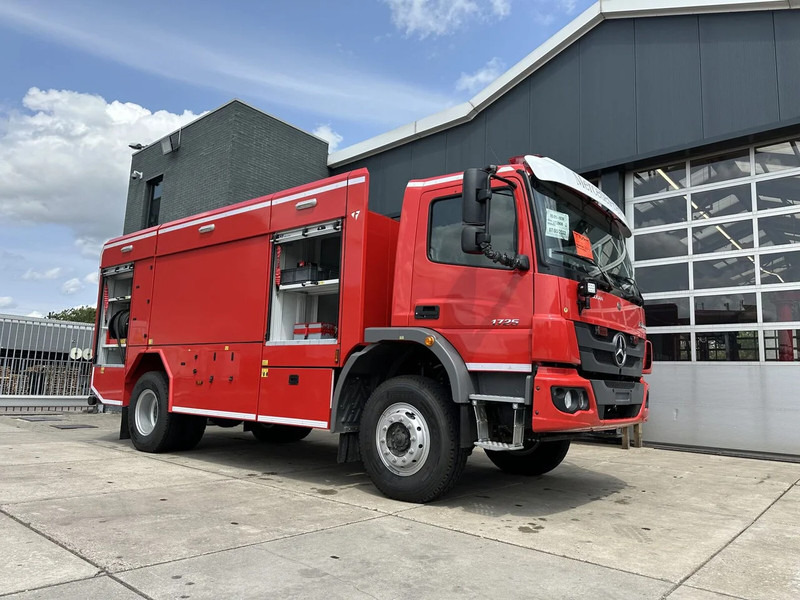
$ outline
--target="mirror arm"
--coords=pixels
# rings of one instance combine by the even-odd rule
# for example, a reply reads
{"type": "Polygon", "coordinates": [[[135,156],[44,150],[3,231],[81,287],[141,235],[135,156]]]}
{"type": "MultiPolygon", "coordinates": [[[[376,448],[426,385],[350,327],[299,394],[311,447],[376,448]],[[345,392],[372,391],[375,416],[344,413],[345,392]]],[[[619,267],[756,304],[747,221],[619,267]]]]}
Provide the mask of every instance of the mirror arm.
{"type": "Polygon", "coordinates": [[[493,250],[490,242],[483,241],[479,245],[479,246],[485,256],[494,262],[511,268],[515,270],[525,271],[529,270],[530,266],[528,257],[524,255],[520,255],[510,256],[505,253],[501,253],[493,250]]]}

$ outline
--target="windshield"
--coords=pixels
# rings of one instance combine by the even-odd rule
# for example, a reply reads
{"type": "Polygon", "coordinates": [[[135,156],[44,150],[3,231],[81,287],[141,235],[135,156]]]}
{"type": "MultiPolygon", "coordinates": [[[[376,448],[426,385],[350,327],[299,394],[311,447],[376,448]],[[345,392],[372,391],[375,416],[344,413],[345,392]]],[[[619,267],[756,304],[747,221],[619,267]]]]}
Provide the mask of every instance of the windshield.
{"type": "Polygon", "coordinates": [[[633,271],[624,236],[615,221],[597,208],[593,203],[563,187],[546,184],[532,180],[534,210],[537,214],[537,236],[540,241],[540,251],[543,261],[549,265],[561,267],[565,270],[565,276],[578,280],[588,276],[606,279],[616,288],[624,292],[634,289],[633,271]]]}

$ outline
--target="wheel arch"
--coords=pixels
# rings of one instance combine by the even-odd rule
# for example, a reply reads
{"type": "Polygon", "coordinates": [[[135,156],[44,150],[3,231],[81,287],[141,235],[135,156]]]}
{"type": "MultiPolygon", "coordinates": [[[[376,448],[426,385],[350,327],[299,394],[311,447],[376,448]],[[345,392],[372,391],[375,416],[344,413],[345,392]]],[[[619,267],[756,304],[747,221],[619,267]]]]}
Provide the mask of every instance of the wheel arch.
{"type": "Polygon", "coordinates": [[[127,371],[125,379],[124,397],[126,406],[130,404],[132,392],[138,381],[145,373],[155,371],[164,373],[167,378],[169,393],[169,402],[170,408],[172,403],[172,377],[166,360],[161,350],[156,350],[139,353],[133,360],[127,371]]]}
{"type": "Polygon", "coordinates": [[[470,437],[469,419],[471,414],[469,396],[474,393],[475,385],[461,356],[448,340],[435,331],[425,328],[367,328],[365,338],[369,345],[350,355],[337,380],[332,401],[331,428],[332,433],[350,433],[358,431],[361,410],[373,390],[384,381],[394,376],[403,374],[403,365],[415,360],[425,362],[429,367],[443,371],[444,375],[442,383],[450,391],[453,402],[462,405],[462,429],[470,437]],[[433,343],[427,346],[425,339],[433,337],[433,343]]]}

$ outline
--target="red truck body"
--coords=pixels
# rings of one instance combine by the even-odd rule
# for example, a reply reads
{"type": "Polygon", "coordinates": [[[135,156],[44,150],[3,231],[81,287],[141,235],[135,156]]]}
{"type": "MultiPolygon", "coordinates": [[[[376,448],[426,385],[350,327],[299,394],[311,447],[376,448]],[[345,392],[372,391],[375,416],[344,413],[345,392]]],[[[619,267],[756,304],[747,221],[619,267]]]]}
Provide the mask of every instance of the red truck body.
{"type": "Polygon", "coordinates": [[[446,492],[461,472],[445,472],[448,452],[462,463],[475,445],[484,446],[501,469],[528,473],[544,454],[560,454],[570,435],[642,422],[647,416],[648,388],[641,375],[648,362],[642,306],[600,288],[591,297],[579,296],[580,277],[567,278],[542,266],[528,170],[517,164],[496,170],[504,176],[488,184],[513,199],[516,222],[511,228],[517,255],[529,257],[530,268],[507,268],[488,261],[477,266],[433,255],[432,230],[449,250],[457,226],[434,225],[440,207],[461,206],[462,174],[409,182],[399,222],[368,210],[369,173],[362,169],[109,240],[103,248],[92,389],[102,403],[124,407],[123,431],[141,451],[160,451],[196,445],[208,417],[223,425],[242,423],[262,440],[300,439],[312,427],[340,434],[340,460],[362,459],[377,486],[393,498],[426,502],[446,492]],[[586,371],[585,362],[610,351],[620,340],[632,364],[586,371]],[[570,413],[556,397],[573,388],[581,408],[570,413]],[[598,386],[607,386],[614,401],[598,397],[598,386]],[[376,430],[364,432],[364,419],[371,419],[376,430]]]}

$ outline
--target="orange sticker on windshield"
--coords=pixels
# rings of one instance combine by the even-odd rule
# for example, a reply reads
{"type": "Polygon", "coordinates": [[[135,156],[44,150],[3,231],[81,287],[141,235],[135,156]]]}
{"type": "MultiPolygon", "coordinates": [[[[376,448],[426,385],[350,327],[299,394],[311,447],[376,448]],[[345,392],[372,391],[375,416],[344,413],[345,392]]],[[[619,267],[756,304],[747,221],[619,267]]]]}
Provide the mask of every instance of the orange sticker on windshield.
{"type": "Polygon", "coordinates": [[[573,234],[575,245],[576,253],[581,256],[588,258],[593,259],[593,255],[592,250],[591,243],[588,237],[577,232],[573,230],[573,234]]]}

